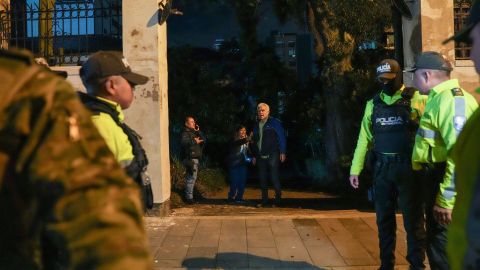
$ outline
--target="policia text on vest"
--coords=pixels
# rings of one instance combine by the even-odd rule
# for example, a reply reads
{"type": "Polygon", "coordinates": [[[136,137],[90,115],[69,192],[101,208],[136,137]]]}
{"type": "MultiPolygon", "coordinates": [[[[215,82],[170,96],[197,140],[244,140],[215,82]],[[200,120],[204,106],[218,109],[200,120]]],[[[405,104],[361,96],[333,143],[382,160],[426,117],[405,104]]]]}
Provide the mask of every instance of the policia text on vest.
{"type": "Polygon", "coordinates": [[[358,178],[363,168],[367,151],[370,150],[374,157],[369,160],[373,160],[374,202],[379,234],[381,269],[393,269],[395,265],[396,219],[395,215],[397,203],[403,214],[405,230],[407,234],[407,254],[406,258],[410,265],[411,269],[424,269],[425,247],[425,234],[423,213],[421,205],[421,192],[417,187],[416,176],[411,167],[411,156],[415,133],[426,102],[426,97],[421,95],[414,88],[405,88],[402,83],[402,72],[396,60],[386,59],[380,63],[377,69],[377,78],[381,92],[367,102],[350,172],[350,182],[353,188],[358,188],[359,184],[358,178]]]}

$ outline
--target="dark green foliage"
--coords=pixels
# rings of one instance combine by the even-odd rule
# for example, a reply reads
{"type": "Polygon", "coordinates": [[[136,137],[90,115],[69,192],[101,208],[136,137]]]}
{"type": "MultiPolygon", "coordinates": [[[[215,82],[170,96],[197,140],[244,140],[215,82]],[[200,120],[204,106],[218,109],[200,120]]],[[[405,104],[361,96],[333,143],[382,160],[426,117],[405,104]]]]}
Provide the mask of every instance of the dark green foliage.
{"type": "MultiPolygon", "coordinates": [[[[194,198],[205,198],[208,194],[220,191],[227,185],[225,173],[222,169],[218,168],[201,168],[199,172],[198,178],[195,185],[194,194],[194,198]]],[[[181,204],[184,193],[185,183],[185,168],[181,161],[176,157],[172,155],[170,165],[171,185],[173,193],[172,194],[172,200],[175,205],[181,204]]]]}
{"type": "Polygon", "coordinates": [[[250,131],[255,120],[255,101],[268,103],[272,105],[272,115],[279,116],[279,103],[285,104],[288,97],[298,89],[298,84],[294,73],[283,66],[270,48],[259,47],[254,58],[246,61],[236,40],[230,40],[223,45],[218,52],[204,48],[178,47],[169,49],[169,108],[171,132],[171,153],[178,156],[180,152],[179,137],[184,125],[184,118],[188,115],[195,117],[201,129],[207,135],[207,142],[205,150],[206,155],[204,160],[207,166],[222,166],[228,146],[228,142],[233,136],[234,128],[239,124],[246,125],[250,131]]]}
{"type": "Polygon", "coordinates": [[[373,71],[374,65],[382,58],[386,56],[385,52],[377,51],[372,54],[357,49],[362,42],[373,41],[382,44],[383,32],[386,26],[390,25],[391,17],[391,10],[390,1],[384,0],[377,1],[365,0],[339,1],[331,0],[327,1],[311,0],[282,0],[274,2],[280,18],[296,18],[300,21],[299,15],[306,19],[315,42],[315,49],[318,59],[319,78],[317,78],[318,86],[321,90],[321,95],[312,91],[310,100],[315,100],[316,96],[322,101],[315,104],[303,104],[317,109],[307,109],[322,114],[322,120],[312,118],[320,123],[321,135],[316,140],[322,139],[325,147],[325,157],[328,173],[328,179],[335,188],[343,189],[348,175],[348,169],[358,133],[358,124],[362,115],[366,99],[372,96],[376,88],[373,71]],[[304,13],[295,12],[294,6],[301,6],[305,8],[304,13]]]}

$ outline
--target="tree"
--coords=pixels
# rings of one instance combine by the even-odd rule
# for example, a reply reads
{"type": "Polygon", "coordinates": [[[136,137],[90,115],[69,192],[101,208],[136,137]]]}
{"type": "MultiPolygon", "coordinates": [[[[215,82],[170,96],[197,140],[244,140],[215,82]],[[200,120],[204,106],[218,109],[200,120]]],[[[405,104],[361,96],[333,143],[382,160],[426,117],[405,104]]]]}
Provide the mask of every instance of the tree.
{"type": "Polygon", "coordinates": [[[318,58],[319,80],[323,89],[322,93],[325,106],[325,116],[324,137],[328,178],[334,186],[341,187],[347,176],[346,170],[356,139],[356,132],[352,132],[352,128],[358,121],[358,90],[362,87],[371,88],[365,81],[374,78],[370,72],[368,63],[354,67],[355,57],[359,57],[363,53],[356,50],[358,44],[367,41],[380,41],[386,26],[390,24],[390,18],[391,2],[386,0],[355,0],[347,1],[325,0],[276,0],[275,5],[280,19],[295,18],[300,21],[305,17],[311,33],[315,42],[315,52],[318,58]]]}

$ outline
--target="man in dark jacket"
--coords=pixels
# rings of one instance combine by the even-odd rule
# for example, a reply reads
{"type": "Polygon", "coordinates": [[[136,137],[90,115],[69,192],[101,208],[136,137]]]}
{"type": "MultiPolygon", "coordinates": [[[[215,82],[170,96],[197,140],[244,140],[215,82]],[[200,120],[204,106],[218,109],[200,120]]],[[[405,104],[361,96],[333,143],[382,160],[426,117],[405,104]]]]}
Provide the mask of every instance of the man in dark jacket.
{"type": "Polygon", "coordinates": [[[199,127],[196,123],[193,117],[189,116],[185,118],[185,128],[181,135],[181,139],[183,162],[186,168],[187,176],[186,174],[185,197],[186,202],[190,204],[194,202],[193,197],[193,193],[195,182],[197,178],[198,173],[199,161],[202,156],[203,147],[205,142],[205,138],[199,127]]]}
{"type": "Polygon", "coordinates": [[[260,207],[265,206],[268,202],[268,193],[267,178],[270,178],[275,190],[275,202],[274,206],[279,204],[281,200],[281,187],[279,179],[279,162],[284,162],[286,158],[286,140],[284,130],[279,120],[269,116],[270,111],[269,106],[265,103],[261,103],[257,105],[257,112],[258,122],[255,126],[253,131],[254,135],[254,141],[252,149],[254,154],[253,165],[257,164],[262,192],[262,202],[256,206],[260,207]]]}

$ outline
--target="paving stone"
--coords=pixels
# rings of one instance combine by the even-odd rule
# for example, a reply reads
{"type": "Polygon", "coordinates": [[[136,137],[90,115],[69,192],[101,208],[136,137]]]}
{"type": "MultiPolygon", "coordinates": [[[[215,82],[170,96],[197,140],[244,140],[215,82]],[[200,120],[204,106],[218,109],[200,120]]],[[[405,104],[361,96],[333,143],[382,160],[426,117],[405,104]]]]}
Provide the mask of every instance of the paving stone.
{"type": "Polygon", "coordinates": [[[246,251],[247,239],[246,231],[245,220],[234,220],[230,221],[222,221],[222,225],[220,235],[219,243],[219,247],[226,248],[234,249],[240,247],[242,251],[246,251]]]}
{"type": "Polygon", "coordinates": [[[270,222],[272,231],[274,236],[298,236],[298,234],[292,221],[293,220],[287,219],[282,219],[278,220],[271,220],[270,222]]]}
{"type": "Polygon", "coordinates": [[[313,262],[313,264],[319,267],[340,266],[346,266],[347,264],[339,253],[333,245],[334,244],[330,243],[322,246],[308,246],[306,247],[313,262]]]}
{"type": "Polygon", "coordinates": [[[146,229],[148,239],[149,238],[161,238],[165,237],[170,228],[167,227],[150,227],[146,229]]]}
{"type": "Polygon", "coordinates": [[[243,241],[237,241],[237,239],[232,240],[226,239],[220,239],[218,248],[219,252],[246,252],[247,250],[247,242],[245,237],[243,241]]]}
{"type": "Polygon", "coordinates": [[[267,219],[247,219],[246,222],[246,226],[249,227],[270,227],[270,221],[267,219]]]}
{"type": "Polygon", "coordinates": [[[221,227],[222,225],[222,231],[226,230],[227,229],[238,230],[243,228],[244,230],[246,227],[246,223],[245,219],[234,219],[232,220],[222,220],[221,223],[222,221],[221,227]]]}
{"type": "Polygon", "coordinates": [[[175,225],[171,226],[169,232],[168,230],[168,235],[173,236],[193,236],[194,233],[198,222],[198,220],[194,219],[177,219],[179,220],[175,220],[175,225]]]}
{"type": "Polygon", "coordinates": [[[173,236],[167,235],[162,243],[162,246],[167,247],[189,247],[191,242],[192,237],[190,236],[173,236]]]}
{"type": "MultiPolygon", "coordinates": [[[[319,268],[311,264],[307,262],[303,261],[282,261],[281,266],[280,264],[281,269],[305,269],[314,270],[312,269],[318,270],[319,268]]],[[[322,268],[320,268],[320,269],[324,269],[322,268]]]]}
{"type": "Polygon", "coordinates": [[[247,236],[245,224],[242,225],[224,226],[226,224],[223,224],[220,236],[219,243],[219,250],[238,251],[242,252],[246,252],[247,242],[247,236]]]}
{"type": "Polygon", "coordinates": [[[187,255],[182,265],[184,267],[213,268],[217,267],[216,266],[216,260],[217,248],[205,247],[190,247],[188,250],[187,255]]]}
{"type": "Polygon", "coordinates": [[[200,219],[197,225],[197,228],[203,228],[220,229],[221,227],[222,222],[221,220],[203,219],[201,221],[200,219]]]}
{"type": "Polygon", "coordinates": [[[275,247],[275,242],[271,229],[268,227],[253,227],[251,228],[247,228],[247,244],[249,248],[252,247],[275,247]]]}
{"type": "Polygon", "coordinates": [[[331,242],[324,232],[321,228],[322,227],[315,227],[311,226],[307,227],[299,226],[301,227],[296,227],[297,231],[305,246],[322,246],[327,244],[331,244],[331,242]]]}
{"type": "Polygon", "coordinates": [[[252,267],[279,267],[283,264],[282,263],[279,259],[278,253],[276,248],[254,248],[249,246],[248,249],[248,254],[249,266],[252,267]]]}
{"type": "Polygon", "coordinates": [[[380,264],[380,254],[378,237],[378,233],[369,226],[361,219],[340,219],[341,222],[345,227],[363,246],[375,260],[375,264],[380,264]]]}
{"type": "Polygon", "coordinates": [[[200,228],[202,227],[197,227],[197,230],[196,230],[191,242],[190,246],[193,247],[218,247],[219,243],[220,231],[220,227],[212,227],[210,228],[206,227],[200,228]]]}
{"type": "Polygon", "coordinates": [[[186,255],[188,250],[188,247],[182,246],[176,246],[174,247],[159,247],[154,255],[154,259],[157,260],[170,259],[177,259],[177,260],[185,258],[186,255]]]}
{"type": "Polygon", "coordinates": [[[179,260],[167,259],[159,259],[154,260],[154,269],[159,269],[176,268],[180,268],[182,267],[183,259],[183,258],[179,260]]]}
{"type": "Polygon", "coordinates": [[[190,244],[191,247],[218,247],[219,241],[218,242],[220,235],[216,233],[201,232],[197,231],[194,236],[193,235],[192,241],[190,244]]]}
{"type": "Polygon", "coordinates": [[[325,233],[329,238],[339,252],[342,257],[348,265],[376,265],[375,261],[365,249],[360,242],[354,238],[352,234],[344,227],[338,219],[320,219],[318,221],[325,233]]]}
{"type": "Polygon", "coordinates": [[[318,227],[320,226],[316,220],[316,219],[311,218],[313,219],[293,219],[292,221],[296,228],[297,227],[318,227]]]}
{"type": "Polygon", "coordinates": [[[312,263],[308,252],[299,236],[294,237],[290,236],[282,236],[280,237],[275,237],[275,240],[280,259],[283,261],[297,261],[306,262],[310,264],[312,263]]]}

